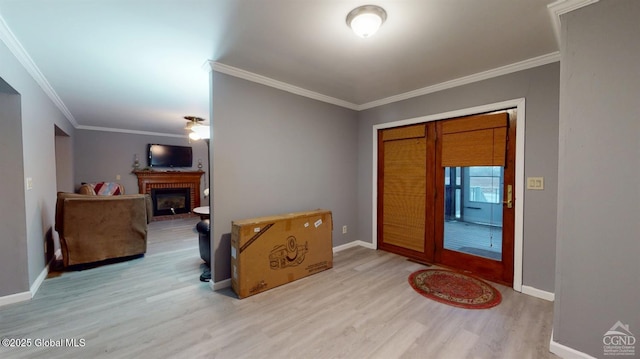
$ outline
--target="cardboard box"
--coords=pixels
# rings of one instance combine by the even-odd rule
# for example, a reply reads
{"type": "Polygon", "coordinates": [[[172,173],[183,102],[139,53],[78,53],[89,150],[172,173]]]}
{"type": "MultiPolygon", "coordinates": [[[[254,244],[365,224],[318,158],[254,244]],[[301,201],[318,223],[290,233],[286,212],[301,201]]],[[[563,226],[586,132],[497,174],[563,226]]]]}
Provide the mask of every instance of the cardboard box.
{"type": "Polygon", "coordinates": [[[324,210],[311,211],[233,221],[232,226],[231,251],[231,263],[232,287],[239,298],[244,298],[333,267],[332,238],[332,216],[330,211],[324,210]]]}

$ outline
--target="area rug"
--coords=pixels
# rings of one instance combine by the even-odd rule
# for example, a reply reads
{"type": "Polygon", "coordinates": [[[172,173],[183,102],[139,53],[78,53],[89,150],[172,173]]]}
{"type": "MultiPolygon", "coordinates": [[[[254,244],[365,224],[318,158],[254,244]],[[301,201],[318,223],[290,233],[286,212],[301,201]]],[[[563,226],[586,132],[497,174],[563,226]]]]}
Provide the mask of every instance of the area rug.
{"type": "Polygon", "coordinates": [[[427,269],[418,271],[411,274],[408,280],[413,289],[424,296],[439,302],[453,306],[469,309],[484,309],[493,307],[497,305],[501,302],[501,295],[499,291],[487,283],[479,279],[463,274],[447,270],[437,269],[427,269]]]}

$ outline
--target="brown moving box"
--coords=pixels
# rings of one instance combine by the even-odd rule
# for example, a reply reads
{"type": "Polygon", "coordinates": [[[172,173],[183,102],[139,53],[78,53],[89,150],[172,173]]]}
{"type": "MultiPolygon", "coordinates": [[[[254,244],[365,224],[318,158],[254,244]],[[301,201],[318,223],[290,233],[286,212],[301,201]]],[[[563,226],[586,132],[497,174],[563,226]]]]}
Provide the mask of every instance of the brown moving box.
{"type": "Polygon", "coordinates": [[[231,258],[232,288],[241,299],[333,267],[332,240],[332,216],[329,210],[315,210],[311,211],[232,221],[231,258]]]}

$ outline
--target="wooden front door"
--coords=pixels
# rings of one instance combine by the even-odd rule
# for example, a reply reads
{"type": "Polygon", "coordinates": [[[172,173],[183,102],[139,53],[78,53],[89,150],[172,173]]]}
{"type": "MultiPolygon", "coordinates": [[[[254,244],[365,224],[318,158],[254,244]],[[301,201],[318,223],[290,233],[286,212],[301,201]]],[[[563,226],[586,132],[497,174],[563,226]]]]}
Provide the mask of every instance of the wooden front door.
{"type": "Polygon", "coordinates": [[[515,204],[515,112],[502,111],[497,113],[478,115],[382,130],[378,134],[378,248],[419,260],[443,265],[470,272],[487,279],[509,285],[513,283],[513,256],[515,204]]]}

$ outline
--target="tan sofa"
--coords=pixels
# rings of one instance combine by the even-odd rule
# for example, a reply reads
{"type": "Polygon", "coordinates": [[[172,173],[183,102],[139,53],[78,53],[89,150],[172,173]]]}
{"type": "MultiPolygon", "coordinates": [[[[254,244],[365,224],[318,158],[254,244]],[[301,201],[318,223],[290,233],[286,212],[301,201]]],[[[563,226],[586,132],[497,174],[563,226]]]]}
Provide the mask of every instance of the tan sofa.
{"type": "Polygon", "coordinates": [[[147,247],[147,226],[152,217],[151,201],[148,195],[139,194],[131,195],[105,196],[97,196],[59,192],[57,198],[55,228],[59,235],[64,266],[96,262],[108,259],[144,254],[147,247]]]}

